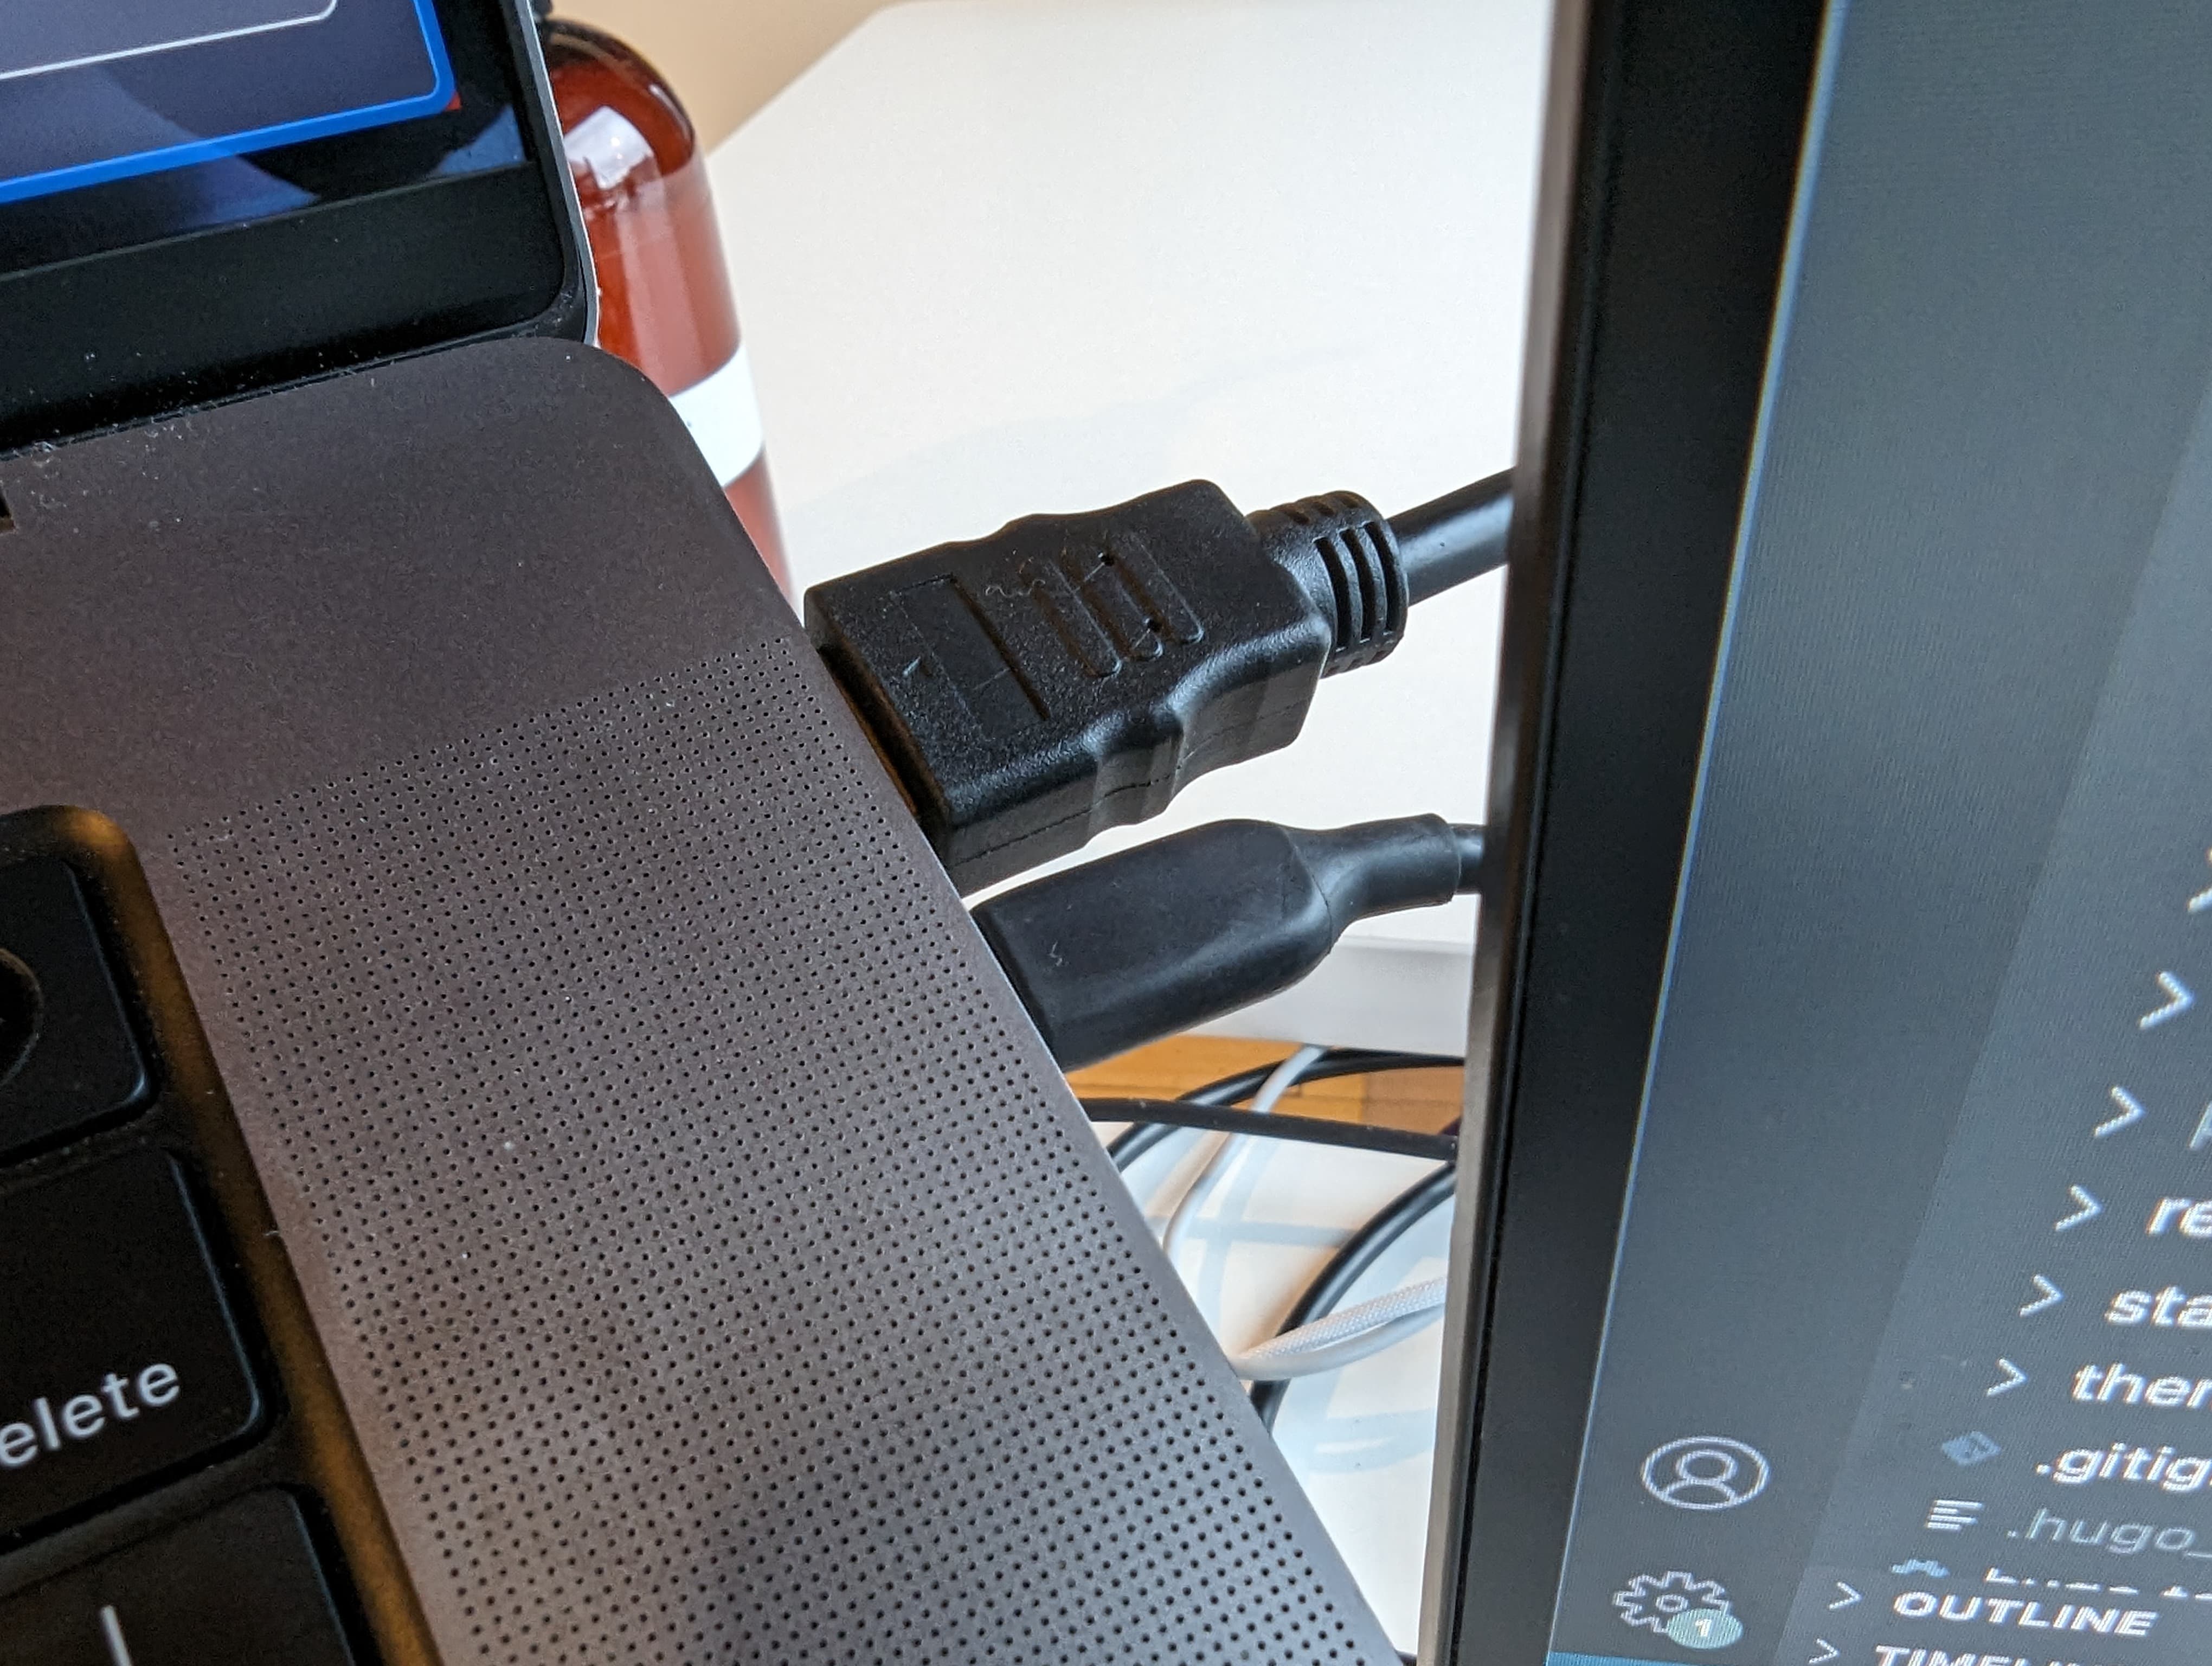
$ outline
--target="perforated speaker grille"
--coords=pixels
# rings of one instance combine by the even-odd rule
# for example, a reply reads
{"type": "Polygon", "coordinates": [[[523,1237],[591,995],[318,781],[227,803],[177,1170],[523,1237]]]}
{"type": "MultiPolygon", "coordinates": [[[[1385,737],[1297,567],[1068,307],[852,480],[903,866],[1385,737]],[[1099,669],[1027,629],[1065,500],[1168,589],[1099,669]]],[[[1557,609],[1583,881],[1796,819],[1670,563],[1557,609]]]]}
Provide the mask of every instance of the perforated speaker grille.
{"type": "Polygon", "coordinates": [[[833,733],[787,642],[765,648],[234,813],[172,842],[197,991],[424,1603],[449,1661],[1338,1661],[1388,1657],[1317,1530],[1176,1295],[1162,1295],[1131,1244],[1139,1225],[1074,1109],[987,976],[949,889],[919,883],[912,831],[892,826],[853,756],[791,745],[791,733],[833,733]]]}

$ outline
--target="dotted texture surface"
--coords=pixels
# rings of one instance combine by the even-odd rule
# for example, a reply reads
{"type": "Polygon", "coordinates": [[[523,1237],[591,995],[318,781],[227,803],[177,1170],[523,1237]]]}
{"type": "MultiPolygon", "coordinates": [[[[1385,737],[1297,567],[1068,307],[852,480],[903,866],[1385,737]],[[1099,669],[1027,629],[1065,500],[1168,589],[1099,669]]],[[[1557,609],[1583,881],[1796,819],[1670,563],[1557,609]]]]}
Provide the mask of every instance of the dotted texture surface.
{"type": "Polygon", "coordinates": [[[817,700],[791,647],[782,642],[238,812],[173,841],[203,1006],[431,1621],[450,1662],[1320,1662],[1391,1657],[1180,1296],[1164,1296],[1131,1244],[1137,1219],[1003,990],[991,987],[948,889],[917,881],[916,847],[851,757],[769,742],[817,700]]]}

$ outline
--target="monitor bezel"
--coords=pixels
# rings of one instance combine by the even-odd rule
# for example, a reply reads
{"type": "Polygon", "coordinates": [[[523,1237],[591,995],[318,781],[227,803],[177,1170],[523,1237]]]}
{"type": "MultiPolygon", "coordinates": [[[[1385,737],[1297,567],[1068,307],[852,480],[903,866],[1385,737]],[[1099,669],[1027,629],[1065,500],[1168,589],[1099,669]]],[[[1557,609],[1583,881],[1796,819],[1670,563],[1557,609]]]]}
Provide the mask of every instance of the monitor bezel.
{"type": "Polygon", "coordinates": [[[1559,0],[1553,24],[1490,795],[1495,842],[1476,960],[1466,1127],[1479,1130],[1479,1160],[1462,1164],[1420,1657],[1443,1666],[1543,1666],[1547,1652],[1649,1060],[1823,20],[1821,1],[1559,0]]]}
{"type": "MultiPolygon", "coordinates": [[[[532,20],[525,0],[435,0],[444,22],[465,8],[503,46],[511,97],[527,158],[522,163],[438,179],[235,225],[173,236],[0,277],[0,360],[9,364],[9,398],[0,403],[0,454],[139,423],[469,340],[524,334],[588,339],[596,305],[585,235],[532,20]],[[230,298],[221,308],[204,304],[212,294],[230,298]]],[[[383,130],[370,127],[328,143],[380,144],[383,130]]]]}

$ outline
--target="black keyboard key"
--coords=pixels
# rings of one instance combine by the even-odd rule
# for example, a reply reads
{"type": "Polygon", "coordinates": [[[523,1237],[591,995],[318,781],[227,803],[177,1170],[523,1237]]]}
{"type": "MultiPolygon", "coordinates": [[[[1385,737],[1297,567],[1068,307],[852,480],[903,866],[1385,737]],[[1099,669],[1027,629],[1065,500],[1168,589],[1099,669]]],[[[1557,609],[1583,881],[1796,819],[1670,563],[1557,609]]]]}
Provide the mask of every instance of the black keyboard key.
{"type": "Polygon", "coordinates": [[[353,1659],[298,1505],[286,1494],[263,1491],[239,1499],[211,1514],[0,1602],[0,1666],[349,1666],[353,1659]]]}
{"type": "Polygon", "coordinates": [[[148,1073],[100,939],[75,873],[57,858],[40,858],[0,868],[0,1158],[131,1108],[147,1093],[148,1073]]]}
{"type": "Polygon", "coordinates": [[[0,1538],[114,1493],[244,1434],[257,1419],[259,1398],[176,1164],[161,1151],[143,1150],[0,1197],[0,1538]]]}

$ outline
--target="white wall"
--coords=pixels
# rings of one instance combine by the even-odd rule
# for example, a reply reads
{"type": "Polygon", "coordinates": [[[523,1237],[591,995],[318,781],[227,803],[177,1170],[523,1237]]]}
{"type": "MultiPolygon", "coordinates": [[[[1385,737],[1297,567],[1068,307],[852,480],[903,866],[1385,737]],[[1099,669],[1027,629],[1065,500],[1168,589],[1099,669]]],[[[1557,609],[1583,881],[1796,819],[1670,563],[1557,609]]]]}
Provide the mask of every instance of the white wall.
{"type": "Polygon", "coordinates": [[[639,50],[666,76],[698,125],[704,147],[712,148],[886,0],[555,0],[557,12],[610,30],[639,50]]]}

